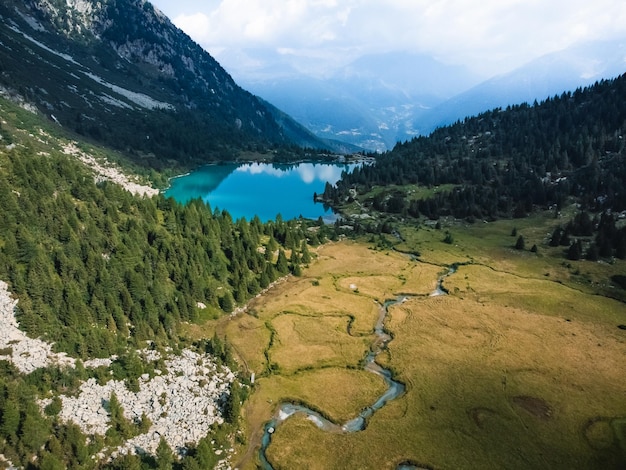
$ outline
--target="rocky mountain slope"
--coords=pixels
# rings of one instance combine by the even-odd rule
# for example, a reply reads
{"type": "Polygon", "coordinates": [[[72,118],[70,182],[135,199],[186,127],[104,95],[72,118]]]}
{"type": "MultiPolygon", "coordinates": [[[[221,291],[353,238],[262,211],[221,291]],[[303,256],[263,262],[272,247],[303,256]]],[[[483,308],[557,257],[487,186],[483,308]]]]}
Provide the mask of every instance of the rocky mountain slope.
{"type": "MultiPolygon", "coordinates": [[[[125,151],[153,166],[164,165],[169,158],[185,164],[234,158],[240,150],[264,150],[282,145],[301,144],[287,134],[261,101],[237,85],[229,74],[205,51],[145,0],[9,0],[0,4],[0,86],[22,96],[50,118],[82,135],[125,151]]],[[[321,148],[328,145],[302,129],[306,145],[321,148]]]]}

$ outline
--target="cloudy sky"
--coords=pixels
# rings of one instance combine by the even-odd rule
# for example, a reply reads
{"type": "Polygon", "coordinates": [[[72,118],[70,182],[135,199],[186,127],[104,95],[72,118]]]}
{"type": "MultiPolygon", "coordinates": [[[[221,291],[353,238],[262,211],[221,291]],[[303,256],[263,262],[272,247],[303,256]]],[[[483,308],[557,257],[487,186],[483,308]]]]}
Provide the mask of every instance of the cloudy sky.
{"type": "Polygon", "coordinates": [[[506,72],[537,57],[585,41],[626,38],[626,1],[622,0],[151,0],[153,4],[168,16],[173,22],[207,50],[236,78],[263,68],[267,56],[275,55],[303,73],[320,76],[365,54],[404,51],[430,55],[445,63],[464,65],[485,77],[506,72]]]}

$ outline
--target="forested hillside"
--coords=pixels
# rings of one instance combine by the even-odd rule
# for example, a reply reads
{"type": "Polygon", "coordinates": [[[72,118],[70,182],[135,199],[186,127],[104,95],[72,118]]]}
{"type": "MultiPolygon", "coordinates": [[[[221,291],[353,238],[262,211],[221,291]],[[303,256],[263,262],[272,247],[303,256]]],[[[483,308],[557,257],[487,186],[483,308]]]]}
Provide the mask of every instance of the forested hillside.
{"type": "MultiPolygon", "coordinates": [[[[44,131],[32,129],[40,138],[30,138],[28,132],[5,123],[0,129],[5,147],[0,153],[0,209],[3,219],[0,229],[0,278],[9,282],[9,288],[19,299],[19,319],[23,328],[35,337],[41,335],[57,344],[58,348],[77,357],[109,356],[121,348],[150,338],[165,342],[177,339],[177,327],[181,321],[194,321],[202,314],[218,315],[245,301],[278,277],[298,268],[306,228],[298,221],[261,223],[258,219],[233,221],[227,212],[214,212],[200,200],[183,205],[162,197],[139,198],[108,181],[97,183],[86,167],[61,151],[62,145],[44,131]],[[293,251],[294,255],[288,262],[284,250],[293,251]]],[[[33,115],[2,101],[3,116],[33,122],[33,115]]]]}
{"type": "MultiPolygon", "coordinates": [[[[111,415],[112,435],[87,441],[78,428],[58,421],[59,401],[43,415],[35,400],[45,395],[73,392],[92,373],[101,381],[130,379],[128,387],[138,387],[137,378],[144,373],[154,374],[154,366],[142,362],[133,351],[150,345],[160,352],[188,344],[180,325],[217,317],[232,311],[281,276],[300,273],[301,266],[310,262],[309,244],[322,242],[330,233],[324,226],[310,231],[303,220],[284,221],[233,220],[227,212],[214,211],[199,199],[183,205],[159,195],[151,198],[133,195],[114,182],[94,178],[94,172],[65,150],[76,145],[99,161],[116,155],[109,150],[69,140],[61,128],[42,120],[36,115],[0,98],[0,215],[0,280],[8,283],[8,291],[17,299],[16,318],[30,337],[40,337],[74,358],[118,358],[110,370],[86,372],[84,368],[46,367],[24,377],[5,361],[0,376],[0,452],[16,463],[29,464],[31,468],[99,468],[106,465],[89,457],[106,446],[117,445],[151,426],[145,419],[132,423],[111,415]]],[[[210,353],[219,361],[232,362],[232,355],[217,337],[198,346],[200,351],[210,353]]],[[[226,402],[225,417],[236,422],[237,412],[229,412],[228,405],[238,406],[238,394],[231,391],[231,400],[226,402]]],[[[128,457],[110,468],[130,468],[141,459],[128,457]]],[[[214,446],[203,441],[197,446],[214,457],[214,446]]],[[[221,443],[227,442],[234,428],[221,433],[221,443]]],[[[204,451],[194,450],[188,457],[198,456],[204,451]]],[[[10,354],[10,344],[1,354],[10,354]]]]}
{"type": "Polygon", "coordinates": [[[427,137],[419,137],[397,145],[393,150],[379,157],[374,165],[361,167],[343,178],[335,188],[327,187],[324,198],[337,204],[348,197],[351,189],[361,194],[377,186],[416,184],[431,188],[443,185],[453,185],[453,189],[427,198],[411,198],[391,187],[379,192],[367,203],[377,210],[416,217],[423,216],[435,219],[447,215],[467,219],[509,217],[524,217],[535,209],[552,208],[558,210],[566,203],[577,202],[583,209],[598,211],[626,211],[626,163],[625,158],[626,112],[626,75],[571,93],[565,93],[542,102],[493,110],[437,130],[427,137]]]}

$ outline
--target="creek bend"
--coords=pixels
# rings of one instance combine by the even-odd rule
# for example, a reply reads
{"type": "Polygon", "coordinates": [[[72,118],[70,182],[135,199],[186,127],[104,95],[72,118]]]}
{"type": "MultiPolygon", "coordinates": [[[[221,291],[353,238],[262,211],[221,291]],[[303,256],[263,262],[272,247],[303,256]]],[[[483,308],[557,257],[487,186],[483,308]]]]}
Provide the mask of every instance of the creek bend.
{"type": "Polygon", "coordinates": [[[392,373],[375,362],[376,356],[386,348],[392,337],[384,331],[384,323],[390,306],[404,302],[409,297],[401,295],[395,299],[386,301],[380,307],[380,312],[374,330],[375,338],[370,347],[370,352],[366,355],[363,369],[380,376],[385,380],[388,388],[372,405],[365,408],[353,419],[341,425],[333,422],[324,417],[319,413],[303,405],[287,402],[280,404],[273,418],[265,424],[259,452],[261,467],[265,470],[273,470],[273,467],[266,457],[266,451],[271,443],[271,436],[280,424],[295,414],[302,413],[320,429],[324,431],[338,433],[346,433],[357,432],[365,429],[368,419],[388,402],[402,395],[405,390],[405,385],[393,379],[392,373]]]}

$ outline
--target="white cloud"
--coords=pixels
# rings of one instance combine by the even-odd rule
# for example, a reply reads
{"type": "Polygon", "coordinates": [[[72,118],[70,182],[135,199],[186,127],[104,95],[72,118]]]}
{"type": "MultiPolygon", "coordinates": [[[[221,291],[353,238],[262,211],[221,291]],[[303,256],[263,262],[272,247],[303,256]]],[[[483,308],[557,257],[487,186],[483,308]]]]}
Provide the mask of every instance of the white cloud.
{"type": "Polygon", "coordinates": [[[238,167],[235,171],[253,174],[266,174],[280,178],[292,175],[296,173],[305,184],[310,184],[316,181],[323,182],[327,181],[333,184],[338,181],[343,170],[341,167],[331,165],[308,163],[303,163],[295,168],[287,167],[275,166],[271,164],[257,163],[243,165],[238,167]]]}
{"type": "Polygon", "coordinates": [[[315,181],[316,175],[313,167],[309,164],[305,164],[300,166],[297,170],[302,181],[306,184],[310,184],[315,181]]]}
{"type": "MultiPolygon", "coordinates": [[[[189,14],[182,13],[174,17],[174,23],[186,31],[195,38],[213,46],[239,46],[244,45],[289,46],[294,43],[304,44],[324,42],[324,38],[334,38],[332,14],[336,6],[333,1],[281,0],[223,0],[215,10],[205,11],[200,17],[202,21],[198,21],[199,13],[189,14]],[[202,31],[197,31],[198,26],[206,28],[202,31]]],[[[346,15],[342,9],[339,19],[346,15]]]]}
{"type": "Polygon", "coordinates": [[[314,68],[331,67],[347,62],[361,54],[401,49],[430,54],[445,62],[465,64],[488,73],[507,70],[541,55],[561,49],[580,41],[613,38],[626,35],[626,3],[622,0],[484,0],[480,2],[465,0],[223,0],[202,1],[184,0],[154,0],[155,5],[172,17],[177,25],[213,54],[232,55],[239,49],[259,48],[294,51],[294,60],[315,59],[314,68]]]}
{"type": "Polygon", "coordinates": [[[237,167],[235,171],[239,172],[248,173],[253,175],[262,174],[268,174],[280,178],[287,175],[288,173],[287,171],[269,164],[259,163],[250,163],[252,164],[247,164],[237,167]]]}
{"type": "Polygon", "coordinates": [[[208,40],[210,37],[208,33],[210,30],[210,20],[208,16],[201,12],[199,12],[188,15],[186,14],[182,14],[172,20],[176,26],[184,31],[197,42],[202,43],[208,40]]]}

